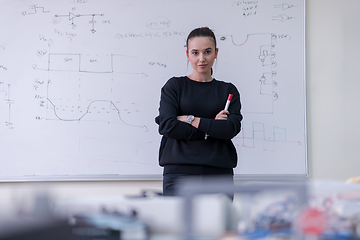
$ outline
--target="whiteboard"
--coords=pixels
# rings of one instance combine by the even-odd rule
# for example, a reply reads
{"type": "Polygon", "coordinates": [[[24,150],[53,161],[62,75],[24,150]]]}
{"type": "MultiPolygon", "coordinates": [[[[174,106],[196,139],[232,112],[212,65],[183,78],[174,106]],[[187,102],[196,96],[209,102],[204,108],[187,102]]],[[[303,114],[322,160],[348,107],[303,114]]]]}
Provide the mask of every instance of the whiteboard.
{"type": "Polygon", "coordinates": [[[233,140],[238,152],[239,161],[235,172],[237,177],[256,176],[306,176],[308,172],[306,152],[305,31],[305,0],[262,0],[252,1],[218,0],[77,0],[60,1],[48,0],[28,1],[3,0],[0,10],[0,153],[0,181],[60,180],[145,179],[161,179],[162,169],[158,164],[158,150],[161,138],[154,120],[157,115],[161,88],[170,77],[188,75],[192,70],[186,59],[185,46],[187,34],[196,27],[207,26],[215,31],[219,49],[218,59],[214,66],[214,77],[235,84],[241,95],[243,120],[242,130],[233,140]]]}

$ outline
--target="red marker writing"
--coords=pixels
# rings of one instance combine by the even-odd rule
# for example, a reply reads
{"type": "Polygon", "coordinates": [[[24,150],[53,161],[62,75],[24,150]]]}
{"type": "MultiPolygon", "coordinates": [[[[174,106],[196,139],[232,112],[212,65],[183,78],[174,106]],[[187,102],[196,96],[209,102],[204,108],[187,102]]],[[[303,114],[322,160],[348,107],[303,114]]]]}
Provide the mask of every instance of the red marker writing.
{"type": "Polygon", "coordinates": [[[232,99],[233,95],[231,93],[230,95],[229,93],[228,98],[226,102],[226,104],[224,110],[228,110],[228,108],[232,99]]]}

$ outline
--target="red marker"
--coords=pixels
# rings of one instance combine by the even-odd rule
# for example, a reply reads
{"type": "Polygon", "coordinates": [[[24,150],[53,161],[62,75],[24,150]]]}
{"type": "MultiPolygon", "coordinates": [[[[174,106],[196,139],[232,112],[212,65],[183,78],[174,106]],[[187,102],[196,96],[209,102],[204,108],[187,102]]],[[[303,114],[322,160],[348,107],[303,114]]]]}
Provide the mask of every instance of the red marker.
{"type": "Polygon", "coordinates": [[[228,108],[232,99],[233,95],[231,93],[230,95],[229,93],[228,98],[226,102],[226,104],[224,110],[228,110],[228,108]]]}

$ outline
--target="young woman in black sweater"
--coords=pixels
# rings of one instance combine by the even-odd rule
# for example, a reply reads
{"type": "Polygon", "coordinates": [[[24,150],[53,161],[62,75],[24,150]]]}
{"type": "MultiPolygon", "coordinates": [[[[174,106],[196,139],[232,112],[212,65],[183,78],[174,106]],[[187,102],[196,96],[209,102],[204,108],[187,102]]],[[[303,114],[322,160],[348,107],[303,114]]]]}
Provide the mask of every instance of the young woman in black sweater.
{"type": "Polygon", "coordinates": [[[241,106],[239,92],[233,84],[212,78],[212,67],[218,53],[215,35],[208,27],[201,27],[193,30],[188,36],[186,54],[188,60],[191,64],[193,71],[189,76],[173,77],[167,81],[161,90],[159,114],[155,121],[159,124],[159,132],[162,136],[159,152],[159,164],[164,167],[163,176],[163,195],[168,196],[175,195],[181,177],[191,176],[201,179],[205,176],[221,175],[225,179],[229,180],[233,185],[233,169],[237,164],[237,153],[231,139],[240,132],[242,116],[240,112],[241,106]],[[233,96],[228,110],[223,110],[229,94],[233,96]]]}

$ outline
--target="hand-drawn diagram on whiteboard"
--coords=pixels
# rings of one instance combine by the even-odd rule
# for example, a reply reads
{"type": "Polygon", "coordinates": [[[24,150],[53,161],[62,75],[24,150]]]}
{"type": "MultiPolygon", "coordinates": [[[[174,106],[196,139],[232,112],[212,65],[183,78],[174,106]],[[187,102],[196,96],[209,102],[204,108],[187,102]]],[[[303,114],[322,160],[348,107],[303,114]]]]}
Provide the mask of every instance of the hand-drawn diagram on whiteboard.
{"type": "Polygon", "coordinates": [[[36,5],[38,4],[34,4],[29,6],[30,11],[23,11],[22,14],[24,15],[31,14],[43,13],[47,13],[51,12],[47,10],[43,7],[41,6],[36,5]]]}
{"type": "MultiPolygon", "coordinates": [[[[5,124],[6,129],[13,129],[13,124],[11,116],[11,110],[13,103],[14,105],[14,101],[11,97],[11,85],[8,80],[6,76],[5,78],[5,73],[9,71],[6,65],[2,65],[0,61],[0,113],[1,113],[0,117],[1,125],[4,124],[3,127],[5,124]]],[[[1,52],[5,50],[5,47],[4,47],[0,45],[0,55],[1,57],[1,52]]]]}
{"type": "Polygon", "coordinates": [[[239,147],[241,146],[247,148],[261,148],[265,151],[271,151],[273,152],[277,150],[276,144],[291,144],[289,146],[300,146],[302,143],[299,141],[288,141],[287,136],[287,130],[284,128],[273,126],[272,131],[272,137],[266,137],[266,133],[265,124],[257,122],[252,122],[251,135],[246,136],[243,130],[239,135],[234,138],[234,142],[238,145],[235,146],[239,147]]]}
{"type": "MultiPolygon", "coordinates": [[[[284,22],[288,21],[293,20],[293,16],[290,16],[286,14],[281,14],[277,15],[272,18],[273,21],[284,22]]],[[[299,7],[298,6],[291,4],[287,3],[284,3],[280,4],[274,5],[274,8],[283,10],[284,11],[290,10],[295,7],[299,7]]]]}
{"type": "Polygon", "coordinates": [[[228,67],[235,69],[245,65],[252,67],[250,68],[245,68],[236,76],[242,80],[237,82],[237,87],[240,89],[247,89],[247,91],[241,92],[242,107],[242,113],[273,114],[274,112],[274,103],[279,97],[276,91],[277,82],[276,81],[276,73],[275,69],[277,65],[275,59],[276,55],[275,50],[275,46],[276,34],[261,33],[259,34],[247,34],[245,40],[238,36],[231,35],[221,37],[220,40],[221,48],[229,49],[229,58],[221,62],[226,62],[227,66],[222,66],[217,73],[221,76],[225,74],[224,79],[230,78],[223,72],[228,67]],[[230,61],[235,56],[247,56],[244,62],[240,61],[230,61]],[[247,76],[244,80],[243,76],[247,76]]]}
{"type": "Polygon", "coordinates": [[[1,120],[2,124],[5,124],[5,127],[8,129],[13,129],[13,124],[11,116],[11,110],[13,103],[14,105],[14,101],[15,100],[11,99],[11,85],[9,84],[4,84],[6,83],[0,81],[0,99],[1,103],[0,106],[1,116],[1,120]]]}
{"type": "Polygon", "coordinates": [[[281,8],[283,10],[287,10],[292,8],[295,7],[293,4],[285,3],[280,4],[274,5],[275,8],[281,8]]]}
{"type": "MultiPolygon", "coordinates": [[[[38,90],[44,89],[39,96],[39,108],[44,110],[36,119],[47,122],[47,126],[57,126],[63,128],[77,125],[78,136],[74,139],[78,140],[77,149],[71,155],[83,158],[95,158],[100,162],[109,165],[123,163],[147,166],[157,166],[156,162],[149,164],[148,159],[152,156],[147,153],[149,148],[153,148],[154,141],[147,137],[148,127],[144,117],[146,110],[143,101],[128,95],[131,88],[127,82],[129,79],[140,84],[144,81],[148,81],[148,75],[140,70],[142,62],[138,57],[118,54],[100,55],[69,53],[51,53],[42,51],[39,61],[32,67],[37,76],[34,86],[38,90]],[[106,132],[111,131],[110,135],[99,132],[99,128],[106,132]]],[[[114,173],[118,171],[115,166],[114,173]]]]}
{"type": "MultiPolygon", "coordinates": [[[[219,37],[220,49],[226,49],[230,54],[227,55],[229,59],[233,59],[237,56],[246,56],[245,61],[236,61],[226,60],[226,67],[219,63],[216,75],[222,76],[227,79],[234,76],[227,76],[225,72],[221,72],[229,67],[235,69],[240,68],[243,70],[235,76],[237,85],[241,92],[242,112],[245,117],[245,124],[243,123],[242,131],[234,140],[237,147],[254,148],[258,148],[264,151],[276,151],[276,145],[283,144],[288,144],[288,146],[298,146],[302,144],[300,141],[289,141],[287,138],[287,131],[285,128],[276,126],[269,126],[259,122],[247,122],[246,117],[250,115],[271,115],[275,114],[274,106],[279,97],[280,97],[276,89],[278,85],[277,76],[276,46],[280,37],[273,33],[258,33],[254,34],[247,34],[244,39],[243,36],[225,35],[219,37]],[[241,91],[241,89],[246,89],[246,91],[241,91]]],[[[291,36],[280,36],[283,39],[289,40],[291,36]]]]}
{"type": "Polygon", "coordinates": [[[139,63],[136,57],[120,55],[94,56],[75,54],[58,54],[50,53],[48,56],[48,65],[44,70],[34,65],[34,70],[40,70],[49,71],[50,78],[47,83],[47,94],[46,92],[47,107],[46,120],[75,121],[97,121],[114,122],[118,121],[130,127],[140,128],[147,132],[147,125],[135,125],[126,121],[123,115],[135,115],[140,112],[139,103],[133,102],[122,110],[118,106],[125,105],[119,101],[113,100],[113,92],[117,82],[116,74],[122,74],[137,75],[141,77],[147,77],[147,75],[134,67],[139,63]],[[62,77],[65,73],[66,77],[62,77]]]}
{"type": "Polygon", "coordinates": [[[77,26],[75,23],[76,18],[85,17],[91,17],[91,19],[89,22],[91,25],[91,29],[89,30],[93,33],[95,33],[96,32],[95,25],[96,22],[95,17],[104,16],[104,14],[93,14],[95,13],[87,14],[74,14],[73,12],[69,12],[69,14],[57,14],[54,16],[53,23],[56,24],[60,23],[61,19],[63,18],[68,19],[72,28],[76,28],[77,26]]]}

